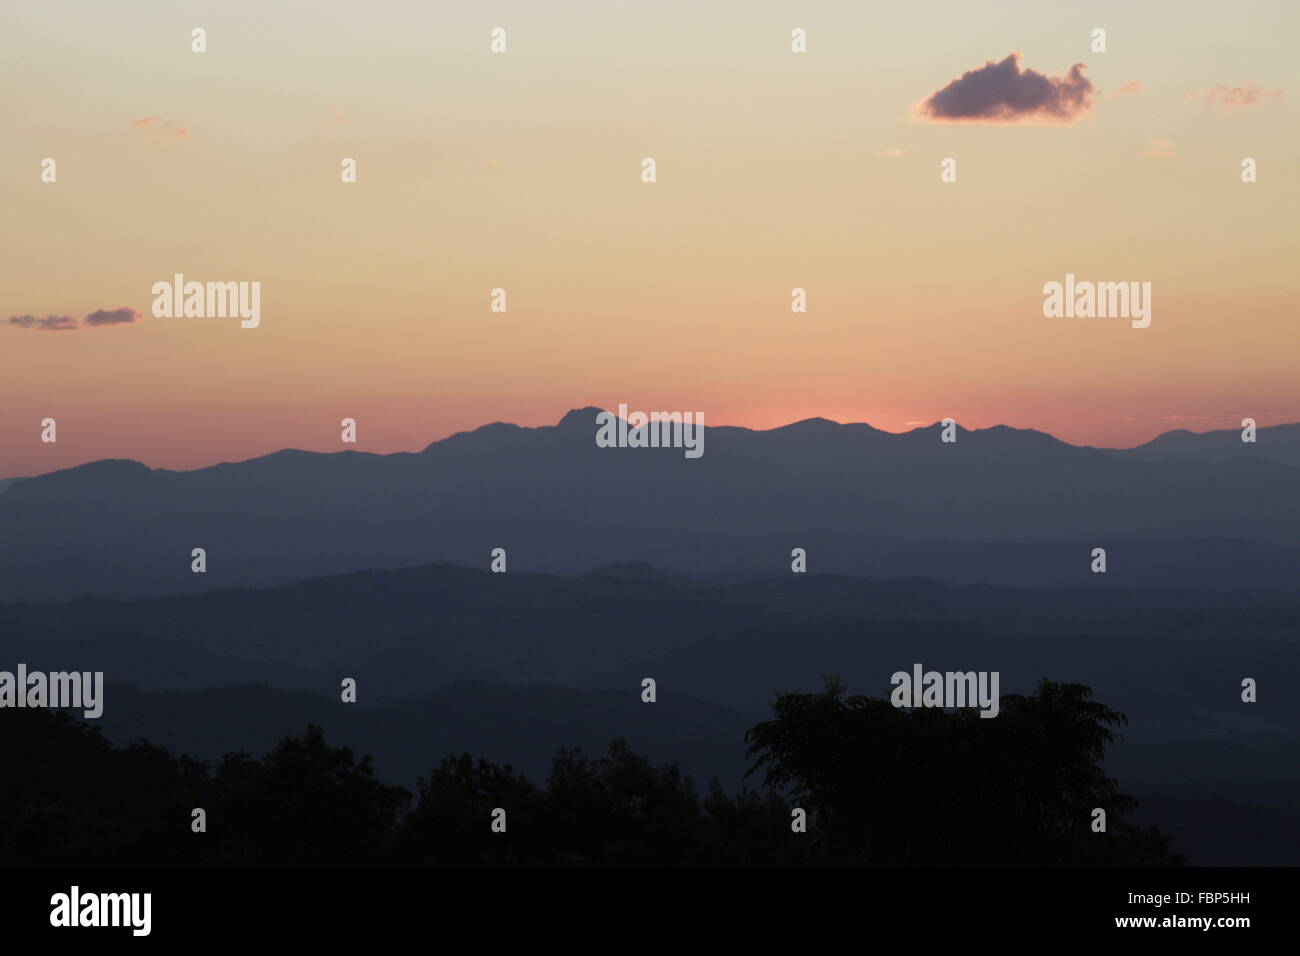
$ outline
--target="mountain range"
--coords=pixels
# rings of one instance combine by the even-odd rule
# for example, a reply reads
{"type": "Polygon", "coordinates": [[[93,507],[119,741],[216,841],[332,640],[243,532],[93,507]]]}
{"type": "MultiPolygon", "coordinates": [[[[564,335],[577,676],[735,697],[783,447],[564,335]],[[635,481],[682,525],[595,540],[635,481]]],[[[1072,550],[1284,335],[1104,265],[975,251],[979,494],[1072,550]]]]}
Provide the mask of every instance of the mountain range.
{"type": "Polygon", "coordinates": [[[505,548],[511,570],[574,574],[620,562],[645,561],[667,572],[713,578],[760,577],[788,569],[793,547],[807,549],[809,570],[868,576],[926,576],[947,582],[1062,587],[1191,587],[1292,592],[1300,588],[1300,423],[1259,429],[1257,443],[1242,443],[1239,432],[1171,432],[1128,451],[1072,446],[1036,430],[958,428],[956,442],[942,442],[939,425],[898,434],[816,418],[765,431],[710,426],[700,459],[685,459],[680,449],[596,447],[596,407],[571,411],[555,426],[528,428],[498,423],[436,441],[419,453],[310,452],[292,450],[191,471],[152,469],[130,460],[105,460],[11,483],[0,491],[0,600],[65,600],[87,593],[121,597],[162,595],[236,586],[263,586],[353,570],[410,566],[435,561],[486,567],[493,548],[505,548]],[[1106,548],[1107,574],[1091,574],[1091,551],[1106,548]],[[208,571],[191,574],[192,549],[205,548],[208,571]]]}

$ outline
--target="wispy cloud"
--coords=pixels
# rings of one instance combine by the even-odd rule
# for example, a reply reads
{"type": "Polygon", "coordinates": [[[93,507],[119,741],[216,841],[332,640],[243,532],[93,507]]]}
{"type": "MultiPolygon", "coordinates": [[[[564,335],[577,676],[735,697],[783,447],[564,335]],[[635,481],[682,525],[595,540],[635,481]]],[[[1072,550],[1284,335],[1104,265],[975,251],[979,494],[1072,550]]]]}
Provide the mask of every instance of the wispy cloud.
{"type": "Polygon", "coordinates": [[[1174,154],[1172,144],[1167,141],[1160,139],[1153,139],[1143,154],[1149,157],[1161,158],[1172,157],[1174,154]]]}
{"type": "Polygon", "coordinates": [[[1033,69],[1021,69],[1019,53],[1013,52],[999,62],[988,61],[983,67],[968,71],[931,95],[917,107],[918,117],[930,122],[967,122],[1000,124],[1045,122],[1067,124],[1091,112],[1095,88],[1083,74],[1085,64],[1075,63],[1064,77],[1050,77],[1033,69]]]}
{"type": "Polygon", "coordinates": [[[184,138],[190,134],[188,128],[178,126],[171,121],[164,120],[156,116],[150,116],[132,121],[130,125],[134,128],[149,130],[168,135],[172,135],[184,138]]]}
{"type": "MultiPolygon", "coordinates": [[[[5,323],[20,328],[44,331],[74,330],[81,327],[73,316],[64,315],[60,316],[50,315],[43,317],[29,315],[10,316],[5,323]]],[[[134,323],[142,316],[141,312],[129,307],[122,307],[117,309],[109,310],[100,309],[86,315],[83,320],[83,325],[90,328],[134,323]]]]}
{"type": "Polygon", "coordinates": [[[1128,95],[1136,95],[1142,92],[1143,87],[1140,81],[1130,81],[1113,90],[1110,96],[1111,100],[1128,95]]]}
{"type": "Polygon", "coordinates": [[[1212,106],[1217,100],[1225,109],[1235,109],[1253,106],[1267,99],[1282,95],[1282,89],[1264,90],[1252,82],[1242,86],[1230,87],[1222,83],[1206,92],[1204,102],[1207,107],[1212,106]]]}
{"type": "Polygon", "coordinates": [[[52,316],[38,317],[29,314],[9,317],[6,323],[22,328],[49,331],[67,330],[77,328],[76,320],[71,316],[52,316]]]}

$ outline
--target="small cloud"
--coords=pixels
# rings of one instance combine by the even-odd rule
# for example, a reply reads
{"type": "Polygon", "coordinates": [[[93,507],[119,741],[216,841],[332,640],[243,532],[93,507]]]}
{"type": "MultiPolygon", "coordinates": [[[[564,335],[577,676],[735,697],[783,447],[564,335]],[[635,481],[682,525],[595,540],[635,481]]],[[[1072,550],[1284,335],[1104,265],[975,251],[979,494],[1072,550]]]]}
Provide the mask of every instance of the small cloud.
{"type": "Polygon", "coordinates": [[[54,316],[38,317],[30,315],[13,316],[7,319],[7,323],[22,328],[42,330],[67,330],[77,328],[76,321],[72,316],[54,316]]]}
{"type": "Polygon", "coordinates": [[[343,124],[344,120],[344,114],[337,112],[323,119],[321,124],[322,128],[330,128],[337,127],[343,124]]]}
{"type": "Polygon", "coordinates": [[[1085,64],[1075,63],[1064,78],[1047,76],[1031,69],[1021,69],[1019,53],[1013,52],[1000,62],[989,61],[982,67],[968,71],[931,95],[915,109],[919,117],[930,122],[976,122],[1002,124],[1028,122],[1069,123],[1091,112],[1094,86],[1083,74],[1085,64]]]}
{"type": "Polygon", "coordinates": [[[883,150],[876,153],[877,157],[882,157],[896,158],[904,155],[904,150],[896,147],[883,150]]]}
{"type": "Polygon", "coordinates": [[[1111,100],[1122,96],[1131,95],[1135,95],[1141,92],[1143,88],[1142,84],[1138,81],[1130,81],[1115,89],[1111,95],[1111,100]]]}
{"type": "Polygon", "coordinates": [[[1255,105],[1264,99],[1276,97],[1282,94],[1282,89],[1265,90],[1258,87],[1255,83],[1251,82],[1244,86],[1231,87],[1221,84],[1208,91],[1205,97],[1205,105],[1209,108],[1217,99],[1227,109],[1243,108],[1255,105]]]}
{"type": "Polygon", "coordinates": [[[134,128],[157,131],[165,135],[171,135],[185,137],[189,135],[189,129],[176,126],[173,122],[164,120],[157,116],[150,116],[131,121],[130,126],[134,128]]]}
{"type": "MultiPolygon", "coordinates": [[[[31,315],[11,316],[6,320],[7,324],[21,328],[41,330],[71,330],[79,328],[77,320],[72,316],[58,316],[52,315],[41,317],[31,315]]],[[[91,328],[116,325],[130,324],[142,317],[142,313],[130,307],[123,307],[112,310],[97,310],[85,316],[82,325],[91,328]]]]}
{"type": "Polygon", "coordinates": [[[1167,141],[1160,139],[1152,139],[1147,149],[1143,152],[1145,156],[1159,158],[1172,157],[1174,153],[1172,145],[1167,141]]]}
{"type": "Polygon", "coordinates": [[[113,325],[134,323],[143,313],[129,307],[123,307],[113,310],[98,310],[85,316],[84,321],[86,325],[91,326],[113,325]]]}

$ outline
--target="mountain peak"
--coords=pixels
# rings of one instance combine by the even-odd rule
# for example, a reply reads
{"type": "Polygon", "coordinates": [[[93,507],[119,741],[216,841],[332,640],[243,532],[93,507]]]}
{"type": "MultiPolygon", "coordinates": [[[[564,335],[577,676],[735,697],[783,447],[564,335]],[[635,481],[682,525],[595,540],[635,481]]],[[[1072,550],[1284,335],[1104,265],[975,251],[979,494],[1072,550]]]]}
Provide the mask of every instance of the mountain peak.
{"type": "Polygon", "coordinates": [[[561,418],[555,427],[562,428],[572,428],[580,425],[585,428],[594,428],[596,424],[596,416],[600,414],[606,410],[593,406],[572,409],[561,418]]]}
{"type": "Polygon", "coordinates": [[[819,416],[804,419],[771,429],[772,431],[793,430],[805,431],[814,429],[821,430],[837,429],[842,427],[841,423],[819,416]]]}

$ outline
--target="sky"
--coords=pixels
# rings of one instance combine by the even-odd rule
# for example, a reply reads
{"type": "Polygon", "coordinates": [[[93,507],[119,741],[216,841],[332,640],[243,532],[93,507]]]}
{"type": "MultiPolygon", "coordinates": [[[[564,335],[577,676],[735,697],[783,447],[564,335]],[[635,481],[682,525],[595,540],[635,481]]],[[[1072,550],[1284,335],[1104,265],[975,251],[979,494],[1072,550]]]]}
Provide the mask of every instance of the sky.
{"type": "Polygon", "coordinates": [[[1281,2],[1008,3],[618,2],[69,2],[48,0],[11,14],[0,37],[0,209],[0,478],[36,474],[101,458],[133,458],[155,467],[192,468],[294,448],[340,451],[340,419],[357,419],[359,451],[418,450],[437,438],[499,420],[536,427],[583,406],[702,411],[708,424],[769,428],[816,415],[900,432],[950,416],[969,429],[1001,424],[1041,429],[1073,443],[1130,447],[1176,427],[1195,431],[1300,420],[1296,276],[1300,82],[1290,39],[1300,33],[1300,4],[1281,2]],[[242,329],[238,318],[154,317],[152,285],[180,273],[190,280],[261,282],[261,325],[242,329]],[[1123,318],[1045,317],[1043,286],[1070,273],[1080,280],[1151,282],[1151,325],[1138,330],[1123,318]],[[58,442],[40,442],[44,418],[57,420],[58,442]],[[1241,182],[1242,158],[1257,160],[1257,182],[1241,182]],[[507,312],[490,311],[492,289],[507,290],[507,312]],[[340,181],[343,158],[356,159],[357,182],[340,181]],[[192,28],[206,30],[207,52],[191,52],[192,28]],[[793,288],[806,289],[807,312],[791,312],[793,288]],[[490,52],[495,27],[506,29],[506,53],[490,52]],[[791,52],[793,29],[806,30],[807,53],[791,52]],[[642,182],[642,158],[656,160],[656,182],[642,182]],[[940,181],[943,159],[956,160],[956,182],[940,181]],[[56,182],[42,182],[43,159],[56,160],[56,182]],[[1106,30],[1106,52],[1092,50],[1096,27],[1106,30]]]}

